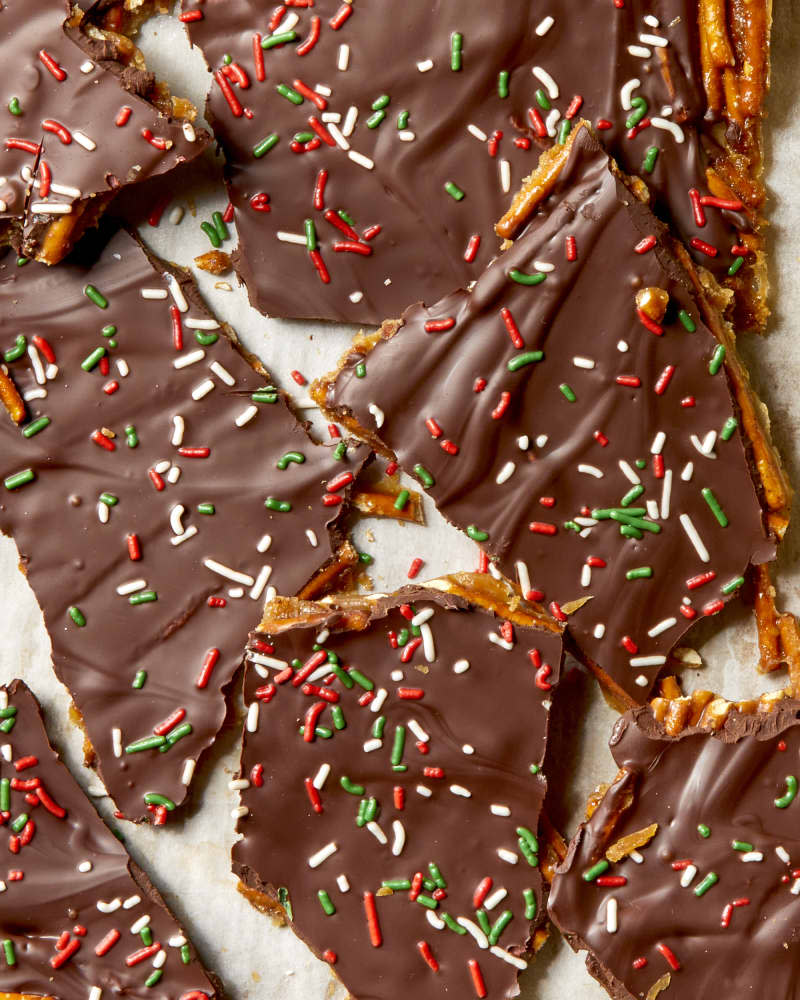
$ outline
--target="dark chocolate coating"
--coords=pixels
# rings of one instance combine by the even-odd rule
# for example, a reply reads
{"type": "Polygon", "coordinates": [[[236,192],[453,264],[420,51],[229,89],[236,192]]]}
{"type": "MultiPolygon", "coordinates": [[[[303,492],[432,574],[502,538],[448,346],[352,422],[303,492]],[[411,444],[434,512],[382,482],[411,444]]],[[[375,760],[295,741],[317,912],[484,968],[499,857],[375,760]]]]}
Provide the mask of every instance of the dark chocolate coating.
{"type": "Polygon", "coordinates": [[[575,950],[588,950],[587,966],[616,999],[641,998],[665,972],[672,976],[666,995],[672,1000],[688,1000],[715,995],[731,1000],[754,997],[787,1000],[800,996],[800,968],[797,867],[800,856],[799,798],[779,809],[774,802],[786,794],[786,774],[797,776],[800,747],[800,704],[790,700],[776,712],[751,716],[732,713],[720,733],[690,730],[676,738],[668,737],[647,708],[627,714],[617,723],[610,744],[614,760],[622,770],[590,820],[581,826],[555,879],[549,899],[549,913],[575,950]],[[659,830],[647,846],[640,848],[641,865],[629,858],[609,867],[605,876],[627,876],[627,885],[608,887],[585,881],[582,877],[619,838],[657,822],[659,830]],[[617,899],[619,929],[611,935],[606,928],[606,906],[610,897],[617,899]],[[697,869],[687,887],[679,884],[687,869],[673,869],[673,862],[691,861],[697,869]],[[682,967],[675,972],[655,946],[660,943],[670,949],[682,967]],[[696,892],[711,871],[719,880],[698,896],[696,892]],[[636,970],[631,963],[643,957],[647,963],[636,970]],[[701,824],[711,829],[706,838],[697,829],[701,824]],[[632,793],[632,805],[623,807],[632,793]]]}
{"type": "MultiPolygon", "coordinates": [[[[379,602],[365,631],[337,631],[334,614],[322,648],[337,655],[343,668],[358,668],[374,685],[374,695],[389,692],[379,710],[357,704],[366,691],[356,683],[350,691],[336,678],[330,684],[344,713],[346,728],[335,730],[329,705],[317,723],[334,731],[332,738],[306,742],[298,730],[316,699],[288,682],[280,685],[270,701],[258,705],[259,690],[274,681],[278,671],[251,657],[246,668],[245,701],[259,710],[254,732],[245,729],[241,773],[248,779],[255,765],[263,766],[263,785],[250,784],[241,797],[250,814],[238,822],[242,838],[233,848],[234,869],[248,887],[275,896],[280,888],[288,889],[293,928],[320,957],[328,948],[337,954],[334,970],[355,1000],[394,1000],[400,984],[420,1000],[473,996],[468,960],[478,961],[491,999],[516,995],[517,969],[479,945],[473,936],[431,926],[421,903],[410,901],[408,888],[374,897],[383,941],[377,948],[370,943],[363,893],[379,893],[383,879],[411,879],[418,870],[428,879],[430,861],[438,865],[447,887],[432,914],[477,921],[472,897],[483,878],[493,878],[488,916],[492,926],[506,909],[514,916],[498,940],[498,948],[524,954],[533,926],[525,917],[523,889],[532,888],[537,903],[536,924],[543,918],[541,871],[527,862],[518,845],[518,826],[535,833],[546,786],[544,774],[529,771],[544,760],[550,703],[559,677],[562,656],[560,635],[539,628],[515,627],[513,650],[504,649],[488,640],[499,624],[493,616],[457,598],[422,588],[408,588],[379,602]],[[431,608],[434,657],[430,662],[420,646],[406,665],[401,660],[403,649],[391,649],[389,636],[411,626],[399,609],[406,602],[418,613],[431,608]],[[377,823],[389,842],[381,844],[370,829],[355,825],[362,794],[349,794],[339,783],[344,776],[363,787],[363,796],[378,799],[377,823]],[[428,737],[426,755],[415,746],[419,735],[406,727],[402,762],[408,770],[392,771],[395,730],[414,719],[428,737]],[[320,792],[322,811],[315,813],[303,784],[328,763],[331,769],[320,792]],[[363,752],[381,715],[386,720],[380,747],[363,752]],[[311,869],[307,860],[331,841],[337,852],[311,869]],[[337,912],[327,917],[316,896],[320,889],[328,892],[337,912]],[[440,969],[434,973],[417,949],[426,940],[440,969]],[[403,687],[423,689],[421,700],[404,700],[396,693],[403,687]],[[537,671],[528,655],[535,648],[552,671],[537,671]],[[405,845],[394,855],[396,820],[405,828],[405,845]],[[404,809],[396,809],[394,787],[405,790],[404,809]],[[425,777],[423,767],[443,768],[443,777],[425,777]],[[492,814],[492,803],[509,807],[510,816],[492,814]],[[500,859],[497,849],[512,851],[516,864],[500,859]],[[458,674],[452,666],[464,658],[470,666],[458,674]],[[336,883],[344,873],[350,888],[343,893],[336,883]],[[506,898],[492,902],[491,895],[505,887],[506,898]]],[[[260,636],[274,648],[273,659],[308,662],[319,627],[300,626],[278,636],[260,636]]],[[[431,885],[421,890],[428,904],[433,902],[431,885]]]]}
{"type": "Polygon", "coordinates": [[[200,347],[189,324],[211,319],[190,281],[182,280],[183,351],[173,348],[172,299],[143,299],[142,288],[164,293],[169,285],[130,236],[121,231],[108,242],[82,243],[83,255],[53,270],[33,263],[19,269],[10,254],[0,266],[0,343],[8,350],[19,334],[45,337],[55,353],[58,371],[40,388],[28,354],[8,365],[20,392],[46,387],[47,398],[30,400],[28,418],[20,429],[0,410],[0,481],[21,470],[33,469],[35,481],[0,495],[0,529],[14,537],[52,638],[55,667],[81,713],[103,777],[119,808],[130,818],[145,816],[143,793],[158,790],[178,804],[188,792],[181,779],[184,759],[197,759],[212,742],[227,713],[223,691],[241,662],[247,633],[260,619],[265,587],[248,596],[264,565],[274,567],[268,583],[282,593],[296,594],[331,556],[339,540],[334,527],[343,507],[323,505],[324,484],[342,472],[357,472],[367,450],[354,448],[343,462],[310,440],[279,393],[272,404],[251,402],[251,393],[270,381],[253,370],[220,329],[215,343],[200,347]],[[111,730],[121,728],[123,746],[152,733],[153,727],[180,707],[194,731],[165,753],[155,749],[115,757],[111,730]],[[134,606],[116,587],[143,578],[159,600],[134,606]],[[247,576],[242,597],[230,597],[229,588],[240,586],[203,565],[210,558],[247,576]],[[106,346],[112,367],[108,376],[80,368],[85,358],[99,346],[106,346]],[[173,439],[175,414],[186,421],[181,447],[211,449],[207,459],[180,455],[173,439]],[[198,533],[173,546],[171,512],[178,503],[184,506],[183,528],[198,533]],[[206,688],[195,686],[208,649],[221,653],[206,688]],[[182,470],[174,485],[164,470],[159,491],[149,475],[162,460],[182,470]],[[115,434],[113,452],[98,446],[90,436],[104,426],[115,434]],[[132,562],[126,545],[129,533],[138,533],[143,558],[132,562]],[[90,283],[108,300],[108,309],[98,308],[82,291],[90,283]],[[29,439],[21,431],[44,414],[52,423],[29,439]],[[290,513],[265,508],[268,497],[291,503],[290,513]],[[192,399],[193,389],[210,379],[214,389],[201,399],[192,399]],[[76,627],[67,612],[75,605],[87,619],[85,627],[76,627]],[[306,460],[275,467],[281,457],[297,450],[306,460]],[[115,349],[100,332],[108,323],[117,326],[115,349]],[[138,691],[131,687],[138,670],[147,670],[147,683],[138,691]],[[196,363],[176,370],[173,363],[200,351],[196,363]],[[118,503],[103,512],[102,493],[118,497],[118,503]],[[254,416],[240,428],[234,421],[252,406],[254,416]],[[139,445],[127,445],[127,426],[135,426],[139,445]],[[255,547],[265,534],[273,538],[263,554],[255,547]],[[213,516],[197,510],[204,502],[216,505],[213,516]],[[226,598],[227,606],[208,606],[212,597],[226,598]],[[128,363],[129,375],[121,376],[116,362],[128,363]],[[103,390],[114,380],[120,387],[110,396],[103,390]]]}
{"type": "Polygon", "coordinates": [[[660,212],[684,239],[698,236],[720,249],[715,259],[693,250],[698,261],[723,276],[733,260],[730,250],[750,224],[742,214],[707,209],[707,225],[697,228],[688,192],[691,187],[708,194],[704,170],[715,151],[699,67],[697,5],[689,0],[628,0],[618,9],[608,0],[558,1],[545,6],[517,0],[494,0],[490,16],[480,0],[393,5],[367,0],[353,4],[352,13],[336,31],[329,24],[342,7],[340,0],[317,0],[313,7],[287,8],[287,16],[299,14],[295,41],[264,51],[265,81],[257,81],[253,52],[254,33],[268,40],[271,9],[256,0],[183,0],[184,11],[201,10],[203,18],[186,24],[192,41],[201,47],[212,70],[219,70],[228,56],[247,73],[247,88],[230,83],[236,100],[253,114],[235,117],[219,85],[212,81],[208,110],[227,157],[228,180],[240,239],[238,266],[254,306],[274,316],[316,317],[372,324],[400,315],[412,297],[430,303],[477,278],[499,249],[493,226],[551,138],[537,139],[527,112],[538,105],[534,94],[544,86],[531,70],[541,67],[554,81],[559,94],[547,100],[564,115],[576,95],[583,97],[580,116],[611,123],[600,138],[629,173],[640,173],[649,147],[661,149],[654,170],[646,175],[660,212]],[[323,113],[306,98],[298,107],[275,90],[298,79],[312,89],[320,83],[332,90],[326,111],[341,114],[340,129],[351,106],[360,112],[348,144],[375,163],[371,170],[347,158],[350,153],[324,142],[317,149],[296,155],[291,140],[323,113]],[[333,244],[346,238],[313,208],[312,195],[320,169],[328,170],[325,207],[349,212],[359,233],[376,224],[383,230],[369,242],[371,256],[335,251],[333,244]],[[647,100],[650,118],[660,119],[666,105],[684,140],[651,126],[629,139],[620,89],[633,78],[641,80],[633,96],[647,100]],[[307,218],[313,219],[331,282],[323,285],[304,247],[276,241],[279,230],[301,235],[307,218]],[[660,35],[670,43],[644,59],[628,51],[642,33],[660,35]],[[385,95],[391,99],[381,123],[369,128],[373,102],[385,95]],[[257,142],[275,132],[280,144],[259,159],[252,154],[257,142]],[[451,35],[462,35],[461,70],[451,70],[451,35]],[[319,40],[306,54],[298,55],[315,19],[319,20],[319,40]],[[466,129],[472,124],[488,138],[502,131],[496,152],[466,129]],[[262,192],[269,195],[271,212],[253,210],[249,200],[262,192]],[[481,236],[480,248],[471,264],[463,259],[471,236],[481,236]],[[401,111],[410,112],[406,131],[416,138],[403,142],[396,120],[401,111]],[[501,72],[509,72],[508,98],[499,97],[498,80],[501,72]],[[341,44],[350,47],[347,71],[337,69],[341,44]],[[466,194],[457,202],[444,189],[452,181],[466,194]],[[542,37],[535,32],[547,14],[555,21],[542,37]],[[503,190],[501,161],[509,163],[510,180],[503,190]],[[659,18],[657,30],[644,24],[645,14],[659,18]],[[422,73],[416,66],[429,60],[434,66],[422,73]]]}
{"type": "Polygon", "coordinates": [[[644,701],[665,657],[692,624],[689,616],[708,612],[730,597],[725,588],[753,563],[772,557],[773,545],[765,537],[760,508],[740,433],[717,441],[707,457],[691,441],[719,434],[736,412],[723,366],[712,376],[708,367],[719,345],[702,322],[685,273],[663,244],[644,254],[633,249],[645,236],[660,236],[659,222],[611,172],[608,159],[585,128],[576,139],[555,191],[518,240],[483,273],[471,293],[457,291],[431,307],[411,306],[397,335],[379,342],[365,358],[366,377],[357,377],[362,355],[352,353],[327,394],[332,412],[351,414],[395,453],[406,472],[423,465],[435,481],[428,491],[444,515],[461,529],[473,526],[489,535],[483,546],[507,577],[517,578],[516,560],[523,560],[543,602],[562,605],[591,596],[591,600],[569,616],[569,631],[581,651],[635,701],[644,701]],[[610,519],[576,525],[575,519],[599,509],[645,509],[647,501],[660,505],[640,539],[621,537],[621,525],[610,519]],[[635,291],[654,285],[668,291],[670,300],[661,335],[652,334],[636,317],[635,291]],[[518,284],[508,276],[513,269],[534,275],[537,260],[555,267],[537,287],[518,284]],[[669,509],[662,510],[665,478],[659,478],[652,452],[662,431],[661,458],[672,479],[669,509]],[[687,513],[708,552],[704,561],[678,519],[687,513]],[[525,346],[515,349],[500,312],[509,308],[525,346]],[[722,528],[700,490],[710,487],[729,521],[722,528]],[[507,366],[528,351],[543,351],[543,358],[511,372],[507,366]],[[443,332],[425,332],[428,321],[453,317],[455,326],[443,332]],[[717,576],[697,589],[687,588],[687,580],[712,570],[717,576]],[[588,559],[603,559],[607,566],[592,568],[588,584],[581,578],[588,559]],[[565,237],[576,239],[577,261],[565,259],[565,237]],[[668,365],[675,369],[661,394],[655,387],[668,365]],[[697,327],[688,333],[677,315],[683,309],[697,327]],[[616,383],[620,375],[640,378],[639,388],[616,383]],[[626,573],[648,567],[652,577],[628,579],[626,573]],[[501,485],[495,481],[511,461],[515,470],[501,485]],[[424,421],[437,420],[442,436],[434,437],[424,421]],[[371,404],[383,411],[384,421],[377,430],[371,404]],[[551,534],[533,533],[533,523],[550,525],[551,534]],[[691,461],[694,474],[684,483],[681,473],[691,461]],[[459,453],[449,454],[441,445],[449,439],[459,453]],[[645,490],[631,498],[634,477],[645,490]],[[476,378],[486,380],[484,391],[475,391],[476,378]],[[621,645],[627,635],[635,646],[621,645]]]}
{"type": "Polygon", "coordinates": [[[86,55],[92,44],[77,29],[65,30],[71,4],[58,0],[6,0],[0,7],[0,42],[6,81],[2,88],[4,105],[16,96],[22,112],[16,116],[3,107],[0,198],[5,204],[0,220],[16,220],[24,226],[22,247],[30,255],[39,250],[43,224],[56,216],[31,210],[35,204],[72,205],[72,214],[83,210],[82,200],[108,195],[115,189],[166,172],[184,160],[195,158],[209,142],[207,132],[190,130],[191,142],[185,136],[182,123],[160,114],[149,102],[125,87],[132,73],[115,74],[86,55]],[[46,201],[21,173],[26,167],[35,172],[40,158],[49,166],[54,186],[46,201]],[[53,58],[67,78],[58,80],[39,59],[40,50],[53,58]],[[24,140],[42,146],[39,154],[8,147],[8,140],[24,140]],[[158,149],[141,135],[143,130],[169,143],[169,149],[158,149]],[[62,138],[42,126],[47,120],[65,128],[68,133],[62,138]],[[123,106],[132,109],[127,123],[118,127],[114,122],[123,106]],[[90,150],[73,137],[76,130],[97,146],[90,150]],[[80,194],[62,192],[60,186],[77,190],[80,194]],[[87,62],[93,66],[88,73],[80,69],[87,62]]]}
{"type": "Polygon", "coordinates": [[[23,682],[16,680],[0,691],[8,694],[8,706],[17,710],[12,732],[0,734],[4,752],[0,757],[0,780],[10,780],[10,813],[2,813],[2,841],[28,836],[9,829],[22,813],[28,816],[34,832],[31,839],[12,854],[5,847],[0,898],[0,941],[12,944],[16,963],[10,966],[4,955],[0,977],[0,992],[75,1000],[89,996],[93,986],[102,990],[103,997],[121,995],[139,1000],[177,1000],[182,997],[217,997],[217,991],[188,945],[185,964],[181,956],[184,933],[145,874],[131,861],[124,847],[106,826],[49,743],[37,701],[23,682]],[[125,959],[146,946],[141,936],[129,929],[148,915],[153,950],[147,957],[129,966],[125,959]],[[37,793],[12,784],[37,780],[63,816],[56,815],[38,801],[34,806],[26,797],[37,793]],[[77,940],[81,946],[57,969],[50,964],[59,954],[57,942],[66,931],[71,950],[77,940]],[[105,954],[98,956],[95,950],[113,930],[120,936],[105,954]],[[144,984],[162,961],[162,976],[149,987],[144,984]],[[14,763],[31,756],[38,760],[18,770],[14,763]],[[22,873],[22,879],[8,879],[9,869],[22,873]],[[155,956],[163,950],[166,960],[155,956]]]}

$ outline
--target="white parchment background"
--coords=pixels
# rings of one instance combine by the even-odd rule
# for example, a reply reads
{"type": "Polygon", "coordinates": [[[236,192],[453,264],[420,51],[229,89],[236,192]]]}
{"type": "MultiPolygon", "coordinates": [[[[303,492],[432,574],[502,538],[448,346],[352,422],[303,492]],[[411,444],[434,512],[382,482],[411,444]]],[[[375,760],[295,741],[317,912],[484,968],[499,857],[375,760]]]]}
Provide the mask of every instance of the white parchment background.
{"type": "MultiPolygon", "coordinates": [[[[193,782],[196,808],[163,831],[121,823],[129,850],[148,872],[187,927],[207,966],[222,975],[229,1000],[322,1000],[331,996],[331,975],[287,929],[276,928],[237,894],[229,863],[236,795],[226,786],[237,765],[237,731],[224,733],[217,750],[193,782]]],[[[767,134],[772,226],[770,230],[773,316],[767,340],[747,339],[740,345],[753,370],[754,382],[771,409],[775,435],[792,477],[800,483],[800,448],[797,439],[800,417],[800,201],[797,164],[800,157],[800,76],[797,53],[800,42],[800,0],[777,0],[773,36],[773,79],[767,134]]],[[[0,683],[21,675],[43,702],[54,742],[106,817],[113,808],[94,775],[81,766],[81,735],[68,725],[68,695],[52,674],[50,646],[36,601],[18,569],[15,544],[0,536],[0,683]]],[[[288,373],[297,367],[310,378],[329,369],[350,341],[352,328],[265,319],[249,307],[243,290],[223,291],[213,288],[216,279],[197,271],[200,286],[219,315],[230,322],[250,349],[261,356],[281,386],[297,391],[288,373]]],[[[589,680],[578,674],[569,683],[571,725],[553,780],[561,800],[552,811],[566,832],[574,829],[589,791],[614,771],[605,743],[615,716],[589,680]]],[[[476,546],[446,524],[426,500],[427,527],[369,521],[359,533],[359,546],[377,557],[371,572],[376,588],[391,589],[403,584],[411,556],[425,552],[425,577],[476,565],[476,546]]],[[[732,698],[750,696],[784,681],[780,675],[764,680],[755,675],[756,641],[748,610],[734,605],[692,634],[689,641],[704,656],[704,669],[684,674],[685,686],[711,687],[732,698]]],[[[208,170],[167,209],[159,229],[146,228],[142,234],[158,254],[188,266],[209,244],[198,224],[227,203],[216,166],[209,157],[208,170]],[[174,204],[186,209],[178,226],[168,220],[174,204]]],[[[150,68],[202,108],[208,77],[202,57],[190,49],[181,25],[167,17],[146,24],[140,40],[150,68]]],[[[554,935],[521,983],[524,1000],[599,1000],[606,995],[587,975],[580,959],[554,935]]],[[[793,527],[780,554],[779,586],[786,609],[800,612],[800,527],[793,527]]]]}

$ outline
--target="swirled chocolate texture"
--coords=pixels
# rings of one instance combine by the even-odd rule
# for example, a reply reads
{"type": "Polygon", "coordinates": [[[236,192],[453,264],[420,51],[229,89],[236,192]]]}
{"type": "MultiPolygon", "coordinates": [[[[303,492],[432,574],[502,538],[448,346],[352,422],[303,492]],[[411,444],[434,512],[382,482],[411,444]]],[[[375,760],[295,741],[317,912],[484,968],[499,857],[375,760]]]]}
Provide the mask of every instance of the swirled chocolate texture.
{"type": "Polygon", "coordinates": [[[326,1],[268,9],[255,0],[183,0],[189,36],[201,48],[214,75],[207,109],[228,161],[228,180],[240,241],[238,267],[256,307],[273,316],[316,317],[373,324],[401,314],[411,295],[429,304],[477,278],[499,247],[492,228],[541,151],[582,115],[597,124],[604,144],[628,172],[642,174],[650,185],[659,211],[692,246],[693,256],[740,292],[742,324],[764,321],[763,288],[751,267],[761,246],[754,231],[761,209],[759,111],[767,76],[768,11],[762,0],[748,5],[677,0],[532,4],[518,0],[495,2],[490,19],[479,0],[406,4],[401,12],[383,3],[326,1]]]}
{"type": "Polygon", "coordinates": [[[749,564],[769,558],[774,545],[767,538],[724,362],[726,351],[704,323],[687,274],[661,240],[661,226],[612,170],[606,156],[585,127],[577,132],[554,190],[513,246],[487,268],[471,292],[456,291],[432,306],[410,306],[400,325],[388,323],[371,348],[355,348],[319,396],[339,419],[348,419],[396,455],[402,467],[421,482],[446,517],[480,543],[501,570],[564,621],[586,661],[600,669],[611,688],[628,699],[643,701],[671,649],[699,616],[714,614],[734,595],[749,564]],[[657,300],[667,309],[657,323],[644,310],[657,300]]]}
{"type": "Polygon", "coordinates": [[[251,367],[207,312],[189,280],[155,268],[132,237],[121,231],[104,244],[100,239],[54,271],[32,262],[21,269],[10,254],[0,266],[0,335],[10,376],[26,403],[18,425],[0,409],[0,528],[15,539],[27,577],[43,610],[52,642],[55,669],[75,700],[107,789],[128,818],[147,816],[145,793],[163,794],[171,804],[154,813],[160,823],[186,795],[195,762],[212,743],[227,713],[223,693],[241,662],[247,635],[257,621],[270,587],[289,594],[314,587],[317,570],[336,573],[341,539],[335,526],[362,455],[315,446],[268,378],[251,367]]]}
{"type": "Polygon", "coordinates": [[[791,701],[769,714],[743,715],[733,711],[719,733],[690,729],[677,737],[668,737],[647,708],[625,716],[615,725],[610,748],[620,772],[590,820],[581,826],[549,897],[549,913],[575,950],[588,950],[587,967],[616,1000],[643,997],[661,979],[665,997],[681,1000],[717,994],[733,1000],[756,996],[790,1000],[800,995],[797,894],[800,890],[797,779],[800,744],[800,704],[791,701]],[[635,855],[611,864],[605,854],[617,841],[655,824],[658,830],[635,855]]]}
{"type": "Polygon", "coordinates": [[[292,927],[335,972],[355,1000],[391,1000],[401,983],[422,1000],[452,996],[513,997],[535,927],[544,916],[537,830],[546,784],[542,771],[550,707],[561,666],[561,638],[556,631],[505,622],[455,596],[425,588],[407,589],[377,602],[358,627],[346,628],[333,608],[298,617],[295,626],[278,634],[261,633],[251,644],[244,690],[248,711],[242,754],[241,838],[233,849],[233,867],[257,904],[268,898],[283,904],[292,927]]]}
{"type": "Polygon", "coordinates": [[[0,47],[4,68],[2,147],[0,151],[0,225],[4,230],[4,242],[10,241],[20,253],[53,264],[62,259],[85,228],[92,226],[115,193],[122,187],[165,172],[198,155],[208,143],[209,135],[160,111],[153,102],[158,99],[172,111],[172,100],[159,94],[153,75],[125,57],[132,44],[125,38],[126,52],[109,37],[83,34],[83,12],[60,0],[5,0],[0,7],[0,47]]]}
{"type": "Polygon", "coordinates": [[[140,1000],[204,1000],[218,996],[217,988],[203,969],[185,935],[156,890],[92,807],[49,743],[37,701],[23,682],[18,680],[0,689],[0,829],[8,848],[0,874],[0,990],[4,996],[39,996],[63,1000],[91,996],[123,995],[140,1000]]]}

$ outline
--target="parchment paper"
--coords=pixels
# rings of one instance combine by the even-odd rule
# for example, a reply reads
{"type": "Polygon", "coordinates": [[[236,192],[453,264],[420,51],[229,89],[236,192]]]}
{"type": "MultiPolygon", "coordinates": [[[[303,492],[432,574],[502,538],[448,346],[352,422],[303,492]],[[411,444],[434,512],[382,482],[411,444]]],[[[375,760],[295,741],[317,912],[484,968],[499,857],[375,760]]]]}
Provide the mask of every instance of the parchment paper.
{"type": "MultiPolygon", "coordinates": [[[[194,807],[162,831],[118,822],[132,856],[145,868],[190,933],[207,966],[221,974],[230,1000],[316,1000],[345,994],[341,986],[332,986],[331,974],[292,933],[255,911],[239,894],[228,864],[237,794],[226,787],[237,766],[238,730],[227,731],[193,783],[194,807]]],[[[800,406],[800,203],[796,174],[800,147],[798,44],[800,40],[800,0],[777,0],[773,36],[773,80],[767,128],[771,227],[772,318],[768,339],[742,338],[741,347],[751,366],[756,387],[770,407],[776,439],[790,473],[798,483],[800,406]]],[[[52,672],[50,645],[36,601],[19,571],[15,544],[0,536],[0,682],[23,676],[43,703],[54,742],[106,818],[114,808],[95,775],[82,766],[82,737],[68,721],[69,697],[52,672]]],[[[575,666],[563,691],[558,747],[550,766],[553,818],[568,835],[580,819],[587,794],[614,771],[606,743],[615,716],[593,683],[575,666]]],[[[265,319],[249,307],[244,289],[222,291],[213,287],[217,279],[196,271],[199,285],[217,314],[231,323],[247,346],[261,356],[280,385],[304,399],[288,372],[299,368],[309,379],[331,368],[352,337],[353,328],[265,319]]],[[[426,562],[420,578],[477,566],[476,546],[444,522],[426,499],[427,527],[368,521],[357,530],[358,546],[376,556],[370,572],[376,589],[387,590],[403,585],[412,557],[423,554],[426,562]]],[[[734,602],[726,611],[689,634],[688,643],[704,657],[703,670],[684,672],[684,687],[711,687],[731,698],[750,696],[785,683],[785,675],[756,675],[756,638],[749,610],[734,602]]],[[[165,212],[159,228],[143,227],[142,235],[158,254],[186,265],[210,247],[198,224],[226,204],[218,163],[211,157],[165,212]],[[168,219],[176,204],[186,210],[177,226],[168,219]]],[[[145,26],[140,41],[150,68],[202,108],[209,78],[201,56],[190,48],[179,22],[159,17],[145,26]]],[[[555,934],[521,981],[523,1000],[598,1000],[606,995],[584,970],[583,963],[555,934]]],[[[778,562],[781,599],[787,609],[800,613],[799,528],[791,527],[778,562]]]]}

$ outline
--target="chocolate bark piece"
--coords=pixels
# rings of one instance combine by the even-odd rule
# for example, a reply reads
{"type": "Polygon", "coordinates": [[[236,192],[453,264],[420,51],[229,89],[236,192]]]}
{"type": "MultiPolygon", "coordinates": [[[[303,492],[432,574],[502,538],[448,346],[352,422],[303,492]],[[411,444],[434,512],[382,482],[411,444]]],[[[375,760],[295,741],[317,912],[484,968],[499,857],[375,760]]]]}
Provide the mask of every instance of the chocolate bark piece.
{"type": "Polygon", "coordinates": [[[556,875],[549,899],[549,914],[575,950],[588,950],[587,968],[616,1000],[662,995],[679,1000],[718,993],[731,1000],[758,995],[788,1000],[797,996],[797,860],[800,856],[796,764],[800,743],[800,702],[777,695],[735,707],[716,698],[669,733],[668,723],[659,721],[665,705],[637,709],[617,721],[609,745],[620,772],[571,844],[568,859],[556,875]]]}
{"type": "Polygon", "coordinates": [[[598,125],[604,145],[629,173],[640,173],[648,181],[658,212],[691,247],[693,258],[736,291],[739,325],[760,326],[766,317],[766,285],[759,232],[764,196],[761,174],[760,112],[768,76],[769,4],[761,0],[745,5],[731,0],[677,0],[575,3],[557,0],[545,10],[520,0],[500,0],[487,23],[485,5],[476,0],[406,5],[401,18],[391,5],[320,0],[312,6],[279,6],[272,17],[257,0],[184,0],[182,8],[191,40],[202,49],[214,74],[207,111],[227,156],[229,189],[240,239],[238,266],[256,308],[275,316],[316,317],[373,324],[402,314],[409,289],[428,304],[477,278],[498,249],[490,224],[504,213],[509,197],[542,149],[563,136],[579,113],[598,125]],[[310,258],[304,236],[309,220],[313,226],[317,260],[310,258]]]}
{"type": "Polygon", "coordinates": [[[128,39],[85,34],[84,11],[58,0],[6,0],[0,8],[0,44],[7,78],[3,89],[9,110],[4,115],[0,199],[0,230],[3,242],[10,243],[22,254],[53,265],[62,259],[85,230],[93,225],[120,188],[168,171],[203,152],[210,136],[191,125],[196,112],[188,102],[173,99],[148,71],[128,39]]]}
{"type": "Polygon", "coordinates": [[[425,1000],[446,995],[512,997],[544,910],[537,829],[546,783],[543,771],[550,703],[561,672],[562,649],[559,631],[517,598],[483,578],[465,574],[369,599],[310,604],[278,600],[265,608],[265,619],[250,643],[245,682],[247,714],[242,751],[242,807],[232,864],[246,896],[262,909],[281,904],[293,929],[332,968],[354,998],[394,998],[399,982],[425,1000]]]}
{"type": "Polygon", "coordinates": [[[771,534],[781,535],[789,495],[733,341],[685,258],[680,262],[663,228],[618,173],[584,125],[563,146],[547,154],[514,206],[517,218],[536,210],[518,240],[484,271],[471,292],[456,291],[432,306],[415,305],[372,337],[360,337],[338,371],[317,383],[313,393],[325,409],[393,457],[426,488],[444,516],[476,540],[509,578],[517,578],[529,598],[544,602],[567,627],[582,656],[614,694],[632,703],[644,701],[668,654],[696,618],[716,613],[737,592],[749,564],[770,560],[775,545],[765,532],[760,494],[771,534]]]}
{"type": "Polygon", "coordinates": [[[225,690],[242,661],[247,634],[260,619],[264,599],[273,587],[287,594],[320,592],[358,559],[339,527],[351,482],[366,457],[366,448],[341,443],[338,450],[314,444],[263,370],[254,369],[204,307],[194,286],[182,272],[153,264],[130,235],[122,232],[81,242],[80,253],[54,271],[34,263],[18,269],[12,254],[0,264],[0,336],[12,385],[23,397],[24,411],[18,425],[0,409],[0,528],[16,540],[25,572],[43,610],[53,644],[54,665],[81,714],[99,771],[118,806],[128,818],[148,817],[144,795],[155,790],[171,802],[153,813],[159,823],[185,798],[195,763],[212,743],[226,716],[225,690]]]}
{"type": "Polygon", "coordinates": [[[101,819],[50,744],[37,699],[20,679],[0,688],[0,824],[9,849],[0,877],[0,948],[3,952],[0,993],[11,999],[34,996],[64,998],[121,994],[141,1000],[202,1000],[219,996],[216,979],[204,970],[183,931],[144,872],[131,860],[122,844],[101,819]]]}

